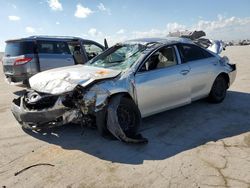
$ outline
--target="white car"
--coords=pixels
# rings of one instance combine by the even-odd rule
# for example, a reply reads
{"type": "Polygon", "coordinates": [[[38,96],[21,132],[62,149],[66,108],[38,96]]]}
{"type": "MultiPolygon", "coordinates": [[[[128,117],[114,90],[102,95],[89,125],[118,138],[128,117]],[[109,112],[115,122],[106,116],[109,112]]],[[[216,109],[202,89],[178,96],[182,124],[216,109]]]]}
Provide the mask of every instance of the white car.
{"type": "Polygon", "coordinates": [[[25,95],[13,101],[12,110],[13,114],[23,127],[37,129],[56,126],[73,122],[97,127],[101,134],[103,134],[109,131],[118,139],[128,142],[133,142],[141,122],[141,118],[170,109],[185,105],[202,98],[207,98],[212,102],[217,103],[222,102],[226,95],[226,91],[235,79],[236,73],[236,68],[235,64],[230,64],[227,57],[222,57],[210,51],[195,44],[191,40],[180,38],[147,38],[127,41],[115,45],[93,59],[86,64],[54,69],[40,73],[32,77],[29,81],[32,90],[27,92],[25,95]]]}

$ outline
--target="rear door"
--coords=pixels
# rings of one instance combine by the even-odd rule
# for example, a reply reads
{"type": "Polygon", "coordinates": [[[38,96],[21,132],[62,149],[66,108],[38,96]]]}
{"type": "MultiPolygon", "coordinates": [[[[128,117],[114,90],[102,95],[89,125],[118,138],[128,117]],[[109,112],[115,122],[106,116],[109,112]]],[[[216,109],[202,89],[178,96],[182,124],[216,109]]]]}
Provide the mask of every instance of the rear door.
{"type": "Polygon", "coordinates": [[[181,56],[182,62],[190,67],[190,71],[189,76],[191,91],[191,98],[192,100],[196,100],[205,96],[209,94],[211,87],[215,77],[215,72],[216,66],[218,61],[216,57],[209,52],[202,48],[193,44],[179,44],[178,47],[181,56]]]}
{"type": "Polygon", "coordinates": [[[39,62],[40,66],[40,70],[42,71],[59,67],[61,67],[73,65],[75,64],[74,61],[73,57],[71,53],[68,45],[67,42],[63,41],[51,41],[41,40],[37,42],[38,52],[39,62]]]}

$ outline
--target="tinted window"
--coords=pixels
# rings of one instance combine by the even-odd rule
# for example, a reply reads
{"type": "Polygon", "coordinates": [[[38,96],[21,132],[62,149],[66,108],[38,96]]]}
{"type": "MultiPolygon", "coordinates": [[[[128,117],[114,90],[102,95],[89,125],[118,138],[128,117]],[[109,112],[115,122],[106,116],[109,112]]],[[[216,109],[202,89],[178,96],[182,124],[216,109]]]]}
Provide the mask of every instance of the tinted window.
{"type": "Polygon", "coordinates": [[[66,42],[56,41],[39,41],[38,44],[38,52],[41,53],[58,54],[70,54],[70,50],[68,44],[66,42]]]}
{"type": "Polygon", "coordinates": [[[103,51],[104,50],[100,47],[94,44],[86,44],[82,45],[84,46],[87,56],[89,60],[98,55],[102,53],[103,51]]]}
{"type": "Polygon", "coordinates": [[[33,42],[8,42],[6,45],[5,52],[5,56],[17,56],[26,54],[30,54],[34,53],[34,46],[33,42]]]}
{"type": "Polygon", "coordinates": [[[149,57],[149,58],[142,67],[141,66],[140,72],[143,72],[157,69],[169,67],[173,66],[177,64],[177,60],[175,50],[173,47],[164,47],[157,51],[149,57]]]}
{"type": "Polygon", "coordinates": [[[185,44],[183,45],[178,45],[178,49],[179,51],[183,62],[193,61],[201,59],[210,58],[208,57],[212,57],[214,56],[205,50],[195,45],[185,44]]]}

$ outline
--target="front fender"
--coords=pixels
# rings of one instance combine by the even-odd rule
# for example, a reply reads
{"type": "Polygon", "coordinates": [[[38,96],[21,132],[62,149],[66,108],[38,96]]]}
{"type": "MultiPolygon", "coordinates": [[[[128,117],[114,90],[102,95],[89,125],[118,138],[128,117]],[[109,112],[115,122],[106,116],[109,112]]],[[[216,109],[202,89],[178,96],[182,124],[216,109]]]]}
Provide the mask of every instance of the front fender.
{"type": "Polygon", "coordinates": [[[110,97],[117,94],[124,93],[130,96],[134,101],[137,105],[137,101],[136,88],[134,83],[134,79],[129,77],[125,77],[124,79],[114,80],[106,81],[100,84],[96,85],[97,86],[105,90],[109,93],[109,97],[110,97]]]}

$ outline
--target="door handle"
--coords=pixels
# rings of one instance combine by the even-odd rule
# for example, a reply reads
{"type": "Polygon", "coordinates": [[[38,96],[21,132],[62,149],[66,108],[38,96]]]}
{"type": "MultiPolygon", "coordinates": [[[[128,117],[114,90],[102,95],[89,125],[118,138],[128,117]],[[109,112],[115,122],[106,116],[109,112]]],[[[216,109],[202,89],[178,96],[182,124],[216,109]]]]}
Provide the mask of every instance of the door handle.
{"type": "Polygon", "coordinates": [[[191,70],[183,70],[179,72],[183,75],[187,75],[190,71],[191,70]]]}
{"type": "Polygon", "coordinates": [[[71,58],[67,58],[66,60],[69,61],[71,61],[71,58]]]}

